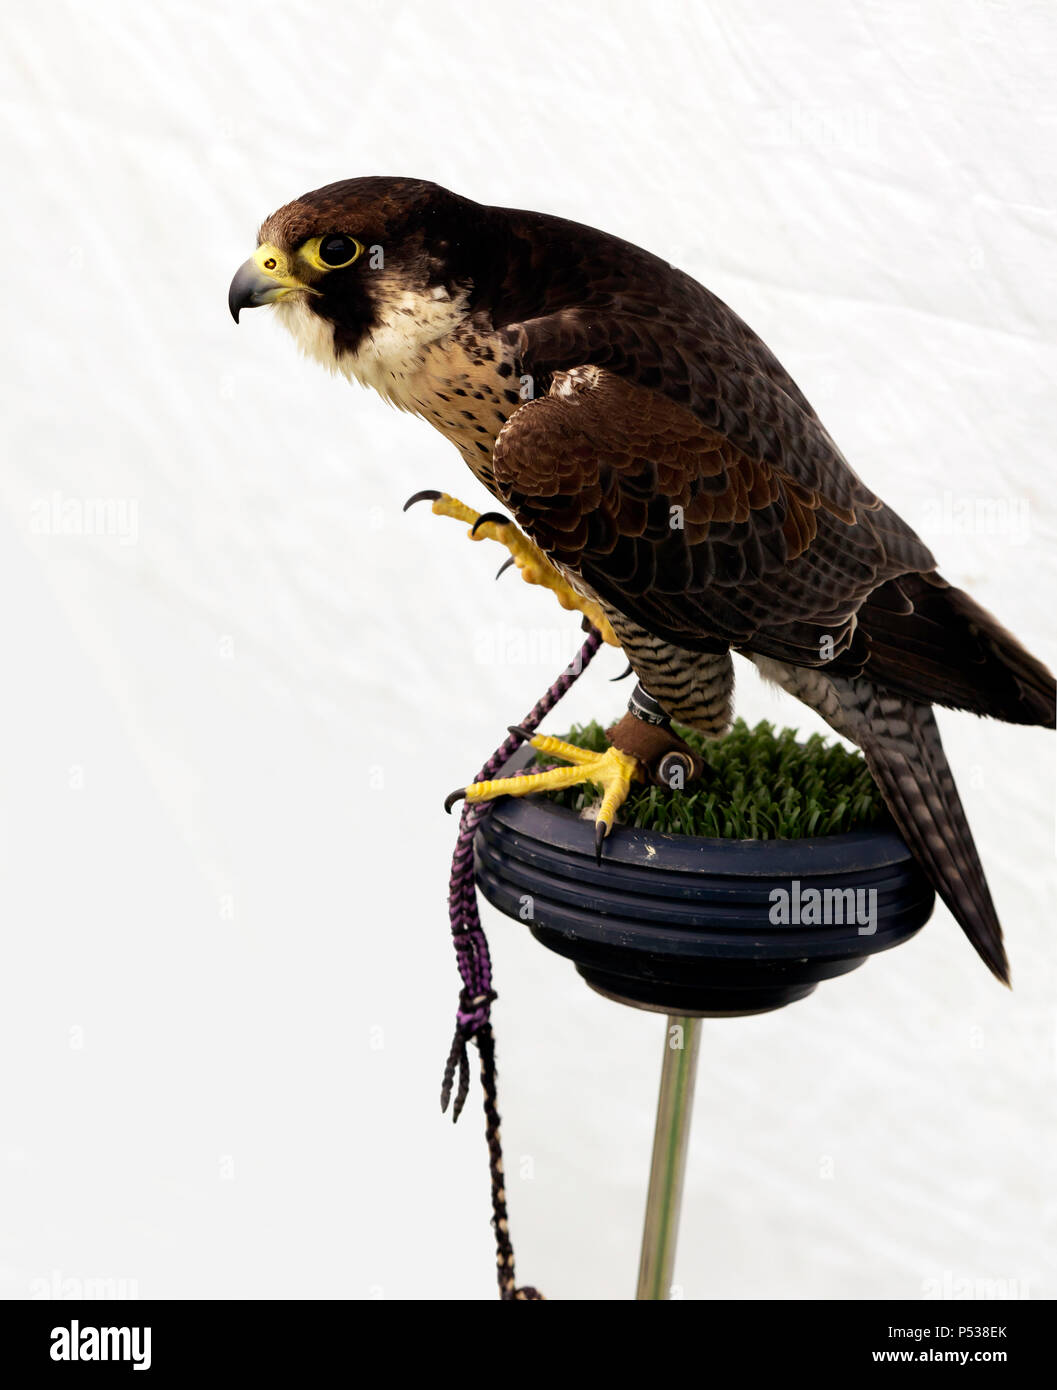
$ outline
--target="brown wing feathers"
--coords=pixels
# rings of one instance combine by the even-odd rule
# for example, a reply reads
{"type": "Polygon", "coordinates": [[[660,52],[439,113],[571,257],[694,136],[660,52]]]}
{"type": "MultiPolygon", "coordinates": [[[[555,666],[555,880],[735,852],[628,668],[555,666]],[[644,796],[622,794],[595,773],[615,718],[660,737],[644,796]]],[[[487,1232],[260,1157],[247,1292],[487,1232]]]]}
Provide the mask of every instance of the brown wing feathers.
{"type": "Polygon", "coordinates": [[[828,666],[837,674],[868,674],[878,684],[920,701],[932,701],[1020,723],[1054,724],[1054,678],[989,614],[935,573],[933,556],[908,526],[859,481],[838,456],[798,478],[770,460],[748,454],[669,397],[603,372],[578,376],[515,414],[501,433],[495,452],[496,479],[503,496],[533,539],[557,560],[577,571],[624,615],[683,649],[708,651],[726,644],[804,666],[828,666]],[[820,483],[830,478],[836,501],[820,483]]]}
{"type": "Polygon", "coordinates": [[[667,397],[604,373],[597,380],[529,404],[508,421],[495,449],[495,472],[500,491],[530,535],[554,558],[580,572],[604,598],[647,629],[691,650],[711,649],[718,640],[815,665],[851,644],[856,609],[876,585],[914,564],[931,564],[929,552],[851,474],[839,501],[767,460],[750,456],[667,397]],[[886,528],[899,542],[891,556],[883,538],[886,528]]]}

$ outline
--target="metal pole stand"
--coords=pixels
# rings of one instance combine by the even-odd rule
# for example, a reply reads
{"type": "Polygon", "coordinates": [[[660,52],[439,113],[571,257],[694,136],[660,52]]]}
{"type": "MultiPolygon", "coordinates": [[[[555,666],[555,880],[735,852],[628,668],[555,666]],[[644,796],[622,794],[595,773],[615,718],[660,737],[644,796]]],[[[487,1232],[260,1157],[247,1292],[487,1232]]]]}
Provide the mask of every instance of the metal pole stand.
{"type": "Polygon", "coordinates": [[[668,1300],[671,1293],[700,1041],[700,1018],[670,1014],[667,1019],[661,1077],[636,1296],[637,1300],[668,1300]]]}

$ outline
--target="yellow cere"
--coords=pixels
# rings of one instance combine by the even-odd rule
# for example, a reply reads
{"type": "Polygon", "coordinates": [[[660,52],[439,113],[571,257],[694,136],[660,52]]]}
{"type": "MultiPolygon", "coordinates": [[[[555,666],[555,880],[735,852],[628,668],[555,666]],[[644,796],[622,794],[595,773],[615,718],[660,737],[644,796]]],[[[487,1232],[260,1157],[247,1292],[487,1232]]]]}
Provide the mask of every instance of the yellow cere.
{"type": "Polygon", "coordinates": [[[258,269],[278,284],[286,288],[307,288],[304,281],[295,274],[288,255],[272,245],[265,243],[258,247],[253,254],[252,259],[258,269]]]}
{"type": "Polygon", "coordinates": [[[321,273],[351,265],[364,251],[364,246],[353,238],[348,239],[355,248],[354,254],[338,266],[329,265],[320,260],[319,251],[322,242],[328,238],[316,237],[305,242],[292,256],[268,242],[258,246],[253,255],[252,260],[260,271],[285,289],[311,289],[311,282],[317,279],[321,273]]]}

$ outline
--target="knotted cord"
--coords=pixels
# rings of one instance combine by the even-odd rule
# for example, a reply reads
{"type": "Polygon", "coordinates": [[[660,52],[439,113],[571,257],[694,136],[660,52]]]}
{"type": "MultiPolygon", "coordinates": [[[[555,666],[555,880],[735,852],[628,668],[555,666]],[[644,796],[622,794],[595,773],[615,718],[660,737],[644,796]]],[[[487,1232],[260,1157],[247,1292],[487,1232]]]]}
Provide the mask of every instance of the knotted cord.
{"type": "MultiPolygon", "coordinates": [[[[534,1287],[516,1287],[513,1249],[509,1233],[497,1097],[494,1039],[490,1019],[491,1004],[497,997],[492,985],[491,959],[479,916],[473,858],[473,837],[482,818],[489,813],[490,804],[463,804],[453,860],[449,888],[450,922],[457,963],[462,983],[453,1039],[444,1071],[441,1093],[441,1111],[448,1111],[457,1074],[458,1078],[451,1118],[457,1122],[468,1095],[470,1083],[468,1045],[472,1040],[478,1047],[491,1179],[492,1220],[497,1250],[497,1275],[502,1301],[535,1301],[544,1298],[534,1287]]],[[[592,626],[577,656],[518,726],[531,734],[575,682],[599,650],[602,638],[592,626]]],[[[512,732],[477,774],[475,781],[493,780],[524,739],[512,732]]]]}

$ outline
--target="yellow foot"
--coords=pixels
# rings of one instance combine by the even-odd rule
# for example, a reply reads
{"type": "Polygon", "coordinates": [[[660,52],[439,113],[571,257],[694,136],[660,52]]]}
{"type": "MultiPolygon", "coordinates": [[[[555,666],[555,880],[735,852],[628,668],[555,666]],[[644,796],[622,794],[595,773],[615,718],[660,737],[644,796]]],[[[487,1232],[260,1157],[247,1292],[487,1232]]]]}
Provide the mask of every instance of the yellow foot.
{"type": "Polygon", "coordinates": [[[559,758],[573,765],[548,771],[474,783],[449,794],[444,807],[449,812],[456,801],[465,798],[468,804],[474,805],[505,796],[522,796],[563,789],[590,782],[602,788],[603,796],[596,814],[595,827],[596,858],[600,861],[603,842],[611,829],[617,812],[625,801],[633,781],[644,778],[642,766],[635,757],[611,746],[601,755],[547,735],[528,736],[526,731],[512,726],[511,732],[519,734],[536,750],[550,756],[559,758]]]}
{"type": "Polygon", "coordinates": [[[542,551],[509,520],[497,513],[480,514],[449,495],[433,491],[416,493],[405,505],[404,510],[420,500],[430,500],[434,515],[451,517],[468,525],[470,539],[477,540],[492,539],[508,548],[511,556],[501,569],[500,574],[512,563],[516,565],[525,581],[552,590],[563,609],[582,613],[599,632],[604,642],[617,648],[621,645],[599,605],[577,592],[561,574],[542,551]]]}

